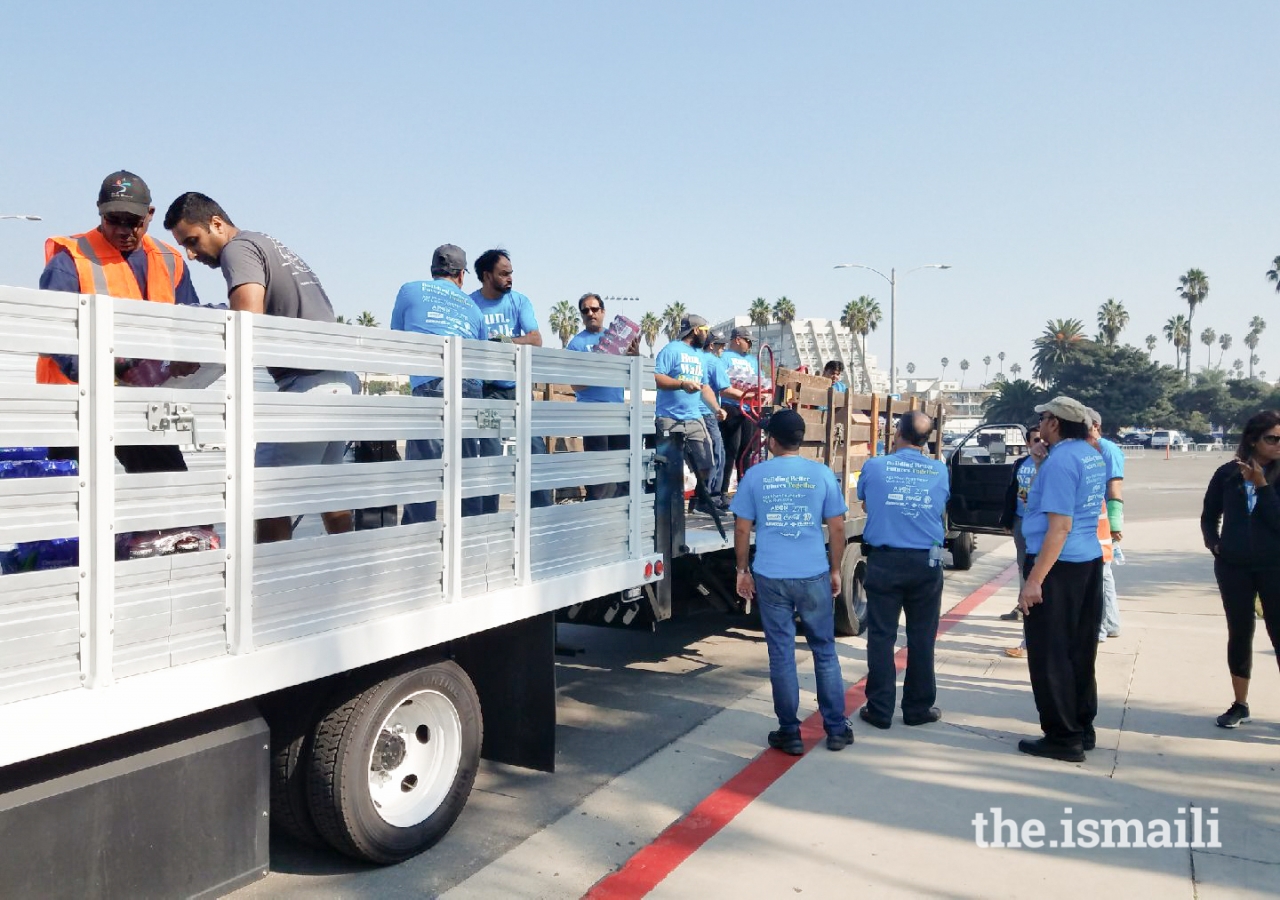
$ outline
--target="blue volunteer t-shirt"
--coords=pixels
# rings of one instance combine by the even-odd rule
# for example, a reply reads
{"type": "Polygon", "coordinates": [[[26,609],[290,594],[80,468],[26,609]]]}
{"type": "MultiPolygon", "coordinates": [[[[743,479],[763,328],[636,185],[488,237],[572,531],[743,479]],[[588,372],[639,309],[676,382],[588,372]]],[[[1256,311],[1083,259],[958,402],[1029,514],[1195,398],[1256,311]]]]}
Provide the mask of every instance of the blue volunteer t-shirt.
{"type": "Polygon", "coordinates": [[[1105,438],[1099,438],[1099,449],[1106,463],[1107,472],[1106,477],[1107,481],[1124,478],[1125,459],[1122,450],[1113,442],[1105,438]]]}
{"type": "MultiPolygon", "coordinates": [[[[417,281],[404,284],[398,292],[390,323],[391,329],[443,336],[453,336],[481,340],[487,339],[487,330],[479,310],[468,295],[450,281],[438,279],[429,281],[417,281]]],[[[426,376],[410,376],[411,388],[436,379],[426,376]]]]}
{"type": "MultiPolygon", "coordinates": [[[[596,386],[585,386],[576,392],[576,402],[605,402],[620,403],[624,402],[625,392],[623,388],[596,386]]],[[[603,328],[601,331],[594,334],[585,330],[573,337],[566,346],[566,350],[581,352],[592,352],[594,347],[598,345],[605,332],[603,328]]]]}
{"type": "Polygon", "coordinates": [[[865,502],[868,514],[863,537],[864,543],[877,547],[924,550],[942,545],[945,537],[943,519],[950,493],[947,467],[940,461],[926,456],[918,450],[904,448],[885,456],[872,457],[863,464],[858,480],[857,497],[865,502]]]}
{"type": "MultiPolygon", "coordinates": [[[[743,354],[726,349],[720,358],[725,370],[726,380],[731,382],[733,378],[748,379],[754,383],[756,377],[758,373],[758,361],[755,356],[743,354]]],[[[740,402],[736,398],[725,397],[721,405],[740,406],[740,402]]]]}
{"type": "MultiPolygon", "coordinates": [[[[730,385],[722,359],[708,351],[703,351],[704,365],[704,370],[706,374],[706,383],[709,384],[714,394],[719,398],[720,392],[730,385]]],[[[698,393],[700,407],[703,416],[714,416],[713,412],[698,393]]]]}
{"type": "MultiPolygon", "coordinates": [[[[655,373],[702,384],[706,383],[702,353],[682,341],[670,341],[658,354],[655,361],[655,373]]],[[[671,418],[677,421],[688,421],[703,418],[703,404],[699,392],[690,393],[682,390],[657,390],[655,416],[671,418]]]]}
{"type": "Polygon", "coordinates": [[[730,507],[735,516],[755,522],[757,547],[752,570],[768,579],[811,578],[830,570],[822,527],[824,519],[844,514],[847,509],[839,484],[830,468],[816,461],[796,456],[782,456],[768,460],[749,469],[740,483],[730,507]]]}
{"type": "Polygon", "coordinates": [[[1107,468],[1103,456],[1084,440],[1066,440],[1058,443],[1040,467],[1030,490],[1023,525],[1023,533],[1028,554],[1039,553],[1048,527],[1048,513],[1072,517],[1072,527],[1059,558],[1063,562],[1084,562],[1102,557],[1102,550],[1097,534],[1099,515],[1105,492],[1107,468]]]}
{"type": "Polygon", "coordinates": [[[1025,517],[1027,497],[1038,470],[1033,457],[1027,456],[1015,468],[1016,496],[1015,515],[1019,517],[1025,517]]]}
{"type": "MultiPolygon", "coordinates": [[[[531,301],[527,296],[515,291],[511,291],[495,300],[486,299],[480,289],[469,295],[481,312],[489,335],[504,335],[510,337],[519,337],[539,329],[531,301]]],[[[492,381],[493,386],[500,388],[515,388],[515,381],[492,381]]]]}

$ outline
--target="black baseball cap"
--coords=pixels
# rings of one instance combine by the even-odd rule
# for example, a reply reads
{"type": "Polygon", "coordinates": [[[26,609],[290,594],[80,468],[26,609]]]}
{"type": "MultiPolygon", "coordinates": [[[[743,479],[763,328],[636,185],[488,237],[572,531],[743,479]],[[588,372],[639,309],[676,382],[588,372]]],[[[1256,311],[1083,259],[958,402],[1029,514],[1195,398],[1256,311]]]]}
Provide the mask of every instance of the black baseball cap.
{"type": "Polygon", "coordinates": [[[731,331],[730,340],[740,338],[752,343],[754,342],[754,337],[748,328],[736,327],[731,331]]]}
{"type": "Polygon", "coordinates": [[[682,318],[676,340],[680,340],[687,336],[695,330],[709,328],[708,323],[706,319],[696,314],[688,314],[682,318]]]}
{"type": "Polygon", "coordinates": [[[109,175],[105,178],[100,188],[97,205],[101,214],[120,212],[144,217],[149,213],[151,206],[151,196],[148,186],[139,176],[126,170],[120,170],[109,175]]]}
{"type": "Polygon", "coordinates": [[[715,332],[710,332],[707,342],[707,346],[723,345],[727,343],[724,337],[720,334],[715,332]]]}
{"type": "Polygon", "coordinates": [[[803,441],[805,430],[805,423],[800,414],[790,408],[783,408],[773,413],[766,422],[762,423],[762,429],[783,443],[789,445],[799,444],[803,441]]]}
{"type": "Polygon", "coordinates": [[[454,276],[467,271],[467,261],[465,251],[453,244],[445,244],[437,248],[433,253],[430,270],[433,276],[454,276]]]}

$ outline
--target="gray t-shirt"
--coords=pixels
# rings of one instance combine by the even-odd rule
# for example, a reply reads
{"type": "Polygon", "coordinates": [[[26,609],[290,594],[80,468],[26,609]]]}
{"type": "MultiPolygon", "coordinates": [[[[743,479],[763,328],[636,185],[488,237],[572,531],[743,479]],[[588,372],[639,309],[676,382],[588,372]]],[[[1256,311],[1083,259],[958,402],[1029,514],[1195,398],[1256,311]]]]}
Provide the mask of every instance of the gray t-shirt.
{"type": "MultiPolygon", "coordinates": [[[[241,230],[223,248],[219,261],[229,292],[244,284],[262,284],[265,289],[265,314],[332,323],[336,321],[332,306],[317,276],[302,259],[277,240],[266,234],[241,230]]],[[[268,368],[277,383],[285,378],[312,371],[286,368],[268,368]]]]}

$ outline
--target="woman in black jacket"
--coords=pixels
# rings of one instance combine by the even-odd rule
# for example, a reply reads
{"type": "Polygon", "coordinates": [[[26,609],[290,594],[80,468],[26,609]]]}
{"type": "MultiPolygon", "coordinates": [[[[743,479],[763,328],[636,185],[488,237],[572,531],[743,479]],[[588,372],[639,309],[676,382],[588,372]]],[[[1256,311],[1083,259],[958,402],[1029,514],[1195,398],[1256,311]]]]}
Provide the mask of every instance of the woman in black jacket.
{"type": "Polygon", "coordinates": [[[1219,727],[1234,728],[1249,720],[1248,696],[1255,617],[1255,597],[1260,598],[1265,624],[1274,649],[1280,654],[1280,493],[1276,492],[1280,474],[1280,411],[1265,411],[1252,417],[1245,426],[1235,459],[1218,469],[1213,475],[1205,495],[1201,523],[1205,545],[1213,554],[1215,572],[1228,624],[1228,662],[1235,699],[1228,711],[1216,719],[1219,727]]]}

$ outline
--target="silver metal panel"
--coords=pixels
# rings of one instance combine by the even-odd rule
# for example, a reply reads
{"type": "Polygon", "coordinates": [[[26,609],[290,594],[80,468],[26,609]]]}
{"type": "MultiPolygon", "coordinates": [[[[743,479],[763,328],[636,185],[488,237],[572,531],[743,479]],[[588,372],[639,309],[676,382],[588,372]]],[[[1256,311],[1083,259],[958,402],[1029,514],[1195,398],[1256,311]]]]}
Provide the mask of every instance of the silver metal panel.
{"type": "Polygon", "coordinates": [[[466,379],[476,379],[496,381],[516,381],[516,356],[519,351],[519,345],[506,343],[465,340],[460,342],[462,346],[462,377],[466,379]]]}
{"type": "Polygon", "coordinates": [[[516,401],[494,400],[463,399],[461,416],[462,438],[510,438],[516,435],[516,401]],[[480,423],[494,418],[498,421],[496,426],[480,423]]]}
{"type": "Polygon", "coordinates": [[[78,420],[79,391],[75,385],[34,385],[34,371],[31,385],[0,385],[0,446],[76,446],[79,441],[78,420]]]}
{"type": "MultiPolygon", "coordinates": [[[[533,349],[531,378],[536,383],[569,384],[628,388],[631,382],[631,357],[597,353],[585,353],[544,347],[533,349]]],[[[653,387],[651,374],[648,387],[653,387]]]]}
{"type": "Polygon", "coordinates": [[[226,522],[225,507],[227,480],[223,471],[214,468],[194,472],[116,475],[115,534],[187,526],[209,525],[226,522]]]}
{"type": "Polygon", "coordinates": [[[436,377],[443,375],[445,339],[436,336],[378,328],[370,328],[267,316],[254,316],[252,363],[257,366],[277,366],[314,369],[320,359],[325,369],[366,373],[424,375],[436,377]]]}
{"type": "Polygon", "coordinates": [[[461,459],[462,471],[462,497],[468,498],[498,494],[509,494],[513,492],[516,466],[516,457],[504,456],[467,458],[461,459]]]}
{"type": "MultiPolygon", "coordinates": [[[[536,454],[532,459],[531,489],[535,491],[570,486],[581,486],[615,482],[630,482],[630,451],[620,451],[580,452],[564,452],[544,455],[536,454]]],[[[647,451],[644,456],[651,459],[653,452],[647,451]]]]}
{"type": "MultiPolygon", "coordinates": [[[[587,403],[571,403],[555,401],[533,401],[532,406],[532,425],[534,434],[564,436],[624,435],[632,433],[629,404],[587,403]]],[[[644,434],[654,433],[654,422],[652,414],[646,410],[644,434]]]]}
{"type": "Polygon", "coordinates": [[[0,480],[0,545],[59,537],[75,536],[78,532],[78,478],[61,476],[48,478],[0,480]]]}
{"type": "Polygon", "coordinates": [[[12,669],[0,669],[0,704],[4,704],[76,688],[81,684],[78,658],[71,657],[51,660],[43,663],[12,669]]]}
{"type": "Polygon", "coordinates": [[[546,577],[551,573],[603,564],[628,558],[628,520],[629,498],[622,497],[577,504],[569,504],[533,510],[530,543],[531,565],[533,576],[538,579],[546,577]]]}
{"type": "Polygon", "coordinates": [[[178,305],[139,302],[115,304],[114,339],[114,354],[119,357],[226,364],[225,333],[232,314],[228,311],[178,305]]]}
{"type": "Polygon", "coordinates": [[[256,441],[276,442],[370,440],[439,439],[444,436],[444,400],[437,398],[422,398],[399,395],[364,396],[275,393],[254,393],[254,426],[256,441]]]}
{"type": "MultiPolygon", "coordinates": [[[[216,643],[219,655],[227,652],[225,625],[227,601],[225,551],[216,550],[126,561],[115,563],[115,614],[113,658],[113,674],[118,679],[190,661],[188,649],[193,642],[204,648],[216,643]],[[175,643],[183,650],[175,657],[175,643]]],[[[215,654],[203,651],[197,658],[205,658],[215,654]]]]}
{"type": "Polygon", "coordinates": [[[463,597],[471,597],[495,589],[500,585],[508,586],[515,583],[516,573],[514,564],[515,542],[515,513],[501,511],[487,516],[470,517],[462,520],[462,548],[461,561],[462,581],[461,592],[463,597]]]}
{"type": "Polygon", "coordinates": [[[19,288],[0,287],[0,350],[29,353],[33,351],[54,354],[77,354],[79,350],[77,327],[78,309],[87,300],[79,295],[19,288]]]}
{"type": "Polygon", "coordinates": [[[116,391],[112,420],[115,444],[119,446],[143,445],[192,444],[192,432],[172,430],[150,431],[148,427],[148,411],[154,406],[167,403],[189,405],[195,418],[198,437],[203,444],[226,445],[226,393],[215,390],[189,390],[158,388],[118,387],[116,391]]]}
{"type": "Polygon", "coordinates": [[[0,597],[0,703],[36,696],[78,686],[80,682],[79,673],[80,616],[77,593],[79,572],[73,568],[4,575],[0,597]]]}
{"type": "Polygon", "coordinates": [[[439,499],[443,493],[444,462],[440,460],[410,460],[372,463],[264,468],[255,470],[255,518],[262,518],[347,509],[385,506],[439,499]]]}

